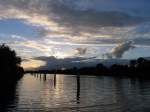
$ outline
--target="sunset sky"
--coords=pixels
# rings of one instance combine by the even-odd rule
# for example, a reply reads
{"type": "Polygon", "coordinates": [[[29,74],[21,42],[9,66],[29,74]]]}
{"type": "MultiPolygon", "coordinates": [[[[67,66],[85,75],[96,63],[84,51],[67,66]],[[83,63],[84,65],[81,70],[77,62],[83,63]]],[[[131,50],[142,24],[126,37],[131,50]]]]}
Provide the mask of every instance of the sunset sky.
{"type": "Polygon", "coordinates": [[[76,61],[92,60],[103,59],[103,58],[108,59],[116,58],[119,59],[131,59],[141,57],[149,57],[150,55],[150,0],[0,0],[0,43],[5,43],[15,49],[18,55],[20,55],[24,59],[23,66],[26,68],[34,68],[42,66],[49,62],[46,61],[54,61],[58,65],[59,62],[76,61]]]}

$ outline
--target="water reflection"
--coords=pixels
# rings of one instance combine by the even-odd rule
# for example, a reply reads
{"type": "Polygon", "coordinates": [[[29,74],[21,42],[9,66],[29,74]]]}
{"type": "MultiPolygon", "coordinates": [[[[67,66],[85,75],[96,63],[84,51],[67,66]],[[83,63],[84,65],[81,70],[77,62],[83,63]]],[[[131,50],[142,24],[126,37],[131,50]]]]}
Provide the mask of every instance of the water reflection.
{"type": "Polygon", "coordinates": [[[12,111],[18,112],[22,111],[37,112],[42,111],[46,112],[53,111],[69,112],[73,111],[77,112],[78,111],[88,111],[93,112],[97,111],[114,112],[149,112],[150,110],[150,80],[140,79],[121,78],[107,77],[85,76],[75,75],[77,76],[69,75],[71,76],[63,75],[53,74],[43,75],[45,74],[37,75],[30,76],[29,74],[24,76],[24,78],[16,85],[11,85],[8,90],[0,93],[0,111],[7,111],[14,112],[12,111]]]}
{"type": "MultiPolygon", "coordinates": [[[[76,96],[77,104],[81,103],[80,102],[80,75],[78,75],[80,74],[76,75],[76,96]]],[[[53,79],[53,83],[55,90],[56,88],[57,75],[55,74],[52,76],[54,77],[53,79]]],[[[47,79],[47,75],[45,74],[43,74],[43,81],[45,82],[47,79]]],[[[40,74],[41,75],[38,74],[34,76],[38,78],[40,77],[40,81],[42,79],[42,75],[40,74]]]]}

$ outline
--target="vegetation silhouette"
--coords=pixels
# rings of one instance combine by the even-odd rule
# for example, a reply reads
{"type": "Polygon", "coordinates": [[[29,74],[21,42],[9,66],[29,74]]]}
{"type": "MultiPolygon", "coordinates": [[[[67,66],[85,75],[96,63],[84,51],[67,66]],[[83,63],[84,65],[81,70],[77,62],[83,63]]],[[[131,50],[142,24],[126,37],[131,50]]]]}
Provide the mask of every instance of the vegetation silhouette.
{"type": "Polygon", "coordinates": [[[15,51],[10,49],[7,45],[3,44],[1,45],[0,46],[0,82],[9,82],[16,81],[22,77],[24,73],[24,69],[20,66],[21,62],[21,58],[18,56],[17,56],[15,51]]]}
{"type": "Polygon", "coordinates": [[[109,67],[105,66],[102,64],[101,63],[96,65],[96,66],[91,67],[87,67],[77,68],[75,67],[70,69],[60,70],[62,69],[58,70],[47,70],[31,71],[26,71],[29,73],[45,73],[43,74],[49,73],[56,74],[54,73],[61,74],[74,74],[76,75],[77,73],[81,75],[100,75],[115,76],[120,77],[124,76],[131,77],[150,77],[150,60],[145,59],[141,57],[136,60],[131,60],[129,64],[125,65],[117,64],[113,64],[113,65],[109,67]]]}
{"type": "Polygon", "coordinates": [[[18,97],[17,94],[18,94],[16,90],[17,82],[17,81],[13,83],[9,83],[5,85],[6,84],[0,85],[1,90],[0,95],[0,112],[9,112],[10,111],[10,107],[14,109],[15,109],[18,101],[18,97]]]}

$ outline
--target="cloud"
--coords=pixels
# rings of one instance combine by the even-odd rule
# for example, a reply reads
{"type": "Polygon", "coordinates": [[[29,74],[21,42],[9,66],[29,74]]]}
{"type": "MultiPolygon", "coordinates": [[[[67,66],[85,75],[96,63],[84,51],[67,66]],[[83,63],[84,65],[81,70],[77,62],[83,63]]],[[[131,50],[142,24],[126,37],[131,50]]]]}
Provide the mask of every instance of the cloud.
{"type": "Polygon", "coordinates": [[[83,55],[85,55],[87,51],[87,48],[76,48],[75,50],[76,54],[83,55]]]}
{"type": "Polygon", "coordinates": [[[142,38],[138,37],[140,38],[136,38],[133,40],[134,42],[135,47],[136,45],[143,46],[149,46],[150,48],[150,38],[142,38]]]}
{"type": "Polygon", "coordinates": [[[52,56],[50,57],[38,57],[33,59],[36,60],[42,60],[40,61],[47,63],[44,65],[39,66],[41,67],[37,67],[37,69],[43,69],[41,70],[46,69],[54,69],[69,68],[76,67],[78,68],[88,66],[93,66],[99,63],[98,59],[97,61],[94,61],[94,57],[90,58],[86,58],[76,57],[72,58],[58,59],[52,56]],[[87,61],[89,60],[87,59],[92,60],[91,62],[87,61]]]}
{"type": "Polygon", "coordinates": [[[28,70],[29,69],[35,69],[45,65],[47,63],[41,60],[31,59],[25,59],[22,63],[21,65],[25,68],[24,69],[28,70]]]}
{"type": "Polygon", "coordinates": [[[103,2],[98,2],[99,0],[90,1],[88,0],[85,1],[81,0],[73,1],[75,0],[21,0],[0,0],[0,17],[3,18],[15,18],[23,20],[25,22],[33,25],[42,27],[43,28],[39,31],[43,32],[40,34],[46,34],[44,35],[50,34],[73,35],[79,35],[83,36],[83,32],[87,32],[92,34],[95,33],[99,33],[100,28],[107,27],[121,27],[130,26],[138,24],[142,23],[141,22],[149,20],[148,18],[143,18],[142,16],[138,15],[134,16],[125,11],[122,11],[122,10],[118,8],[114,10],[114,6],[112,2],[108,2],[104,3],[110,5],[110,9],[112,8],[112,10],[106,10],[108,6],[106,6],[105,10],[100,10],[97,5],[99,3],[99,7],[103,7],[103,4],[105,6],[103,2]]]}
{"type": "Polygon", "coordinates": [[[71,68],[75,67],[79,68],[83,67],[96,66],[96,64],[102,63],[103,64],[107,66],[109,66],[113,64],[128,64],[129,61],[127,60],[114,59],[108,60],[96,59],[96,57],[85,58],[81,57],[68,58],[62,59],[58,59],[52,56],[50,57],[41,56],[43,57],[39,57],[31,59],[30,60],[25,62],[24,65],[27,65],[27,67],[31,66],[32,67],[27,69],[44,70],[60,69],[63,68],[71,68]],[[33,66],[32,64],[33,62],[33,66]]]}
{"type": "MultiPolygon", "coordinates": [[[[87,49],[84,47],[97,47],[98,54],[99,53],[98,49],[102,46],[117,46],[107,56],[120,58],[126,50],[130,49],[130,44],[119,45],[125,41],[133,40],[135,44],[144,46],[149,44],[148,39],[150,32],[149,28],[150,24],[150,15],[149,0],[143,0],[112,0],[106,1],[108,0],[0,0],[0,19],[15,19],[31,26],[31,25],[37,28],[37,32],[39,32],[39,38],[33,37],[33,39],[21,36],[12,35],[11,39],[7,38],[7,42],[12,44],[21,52],[25,55],[29,55],[38,56],[40,55],[51,56],[55,55],[64,57],[71,56],[75,54],[82,55],[86,54],[92,56],[89,54],[87,54],[87,49]],[[72,46],[71,50],[67,50],[67,48],[72,46]],[[26,49],[25,52],[21,49],[26,49]],[[129,47],[123,47],[127,45],[129,47]],[[63,49],[60,48],[63,46],[63,49]]],[[[1,39],[2,42],[6,42],[5,39],[1,39]]],[[[95,53],[89,52],[93,55],[95,53]]]]}
{"type": "Polygon", "coordinates": [[[117,58],[121,58],[125,52],[132,48],[134,48],[133,43],[133,41],[128,41],[126,42],[125,42],[121,44],[120,44],[112,49],[110,52],[105,54],[108,58],[112,58],[113,57],[117,58]]]}

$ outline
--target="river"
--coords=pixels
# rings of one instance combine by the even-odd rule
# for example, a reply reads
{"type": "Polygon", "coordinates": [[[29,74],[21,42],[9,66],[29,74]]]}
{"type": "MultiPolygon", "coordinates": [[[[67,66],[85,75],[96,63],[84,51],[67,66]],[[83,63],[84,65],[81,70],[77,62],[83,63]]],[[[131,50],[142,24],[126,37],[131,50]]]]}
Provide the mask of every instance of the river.
{"type": "Polygon", "coordinates": [[[45,76],[43,75],[39,75],[37,76],[29,74],[26,74],[21,80],[7,91],[3,92],[1,89],[0,99],[1,97],[0,104],[0,112],[57,112],[150,112],[150,80],[142,79],[134,78],[136,79],[125,78],[121,78],[101,76],[85,76],[63,75],[53,75],[49,74],[45,76]]]}

